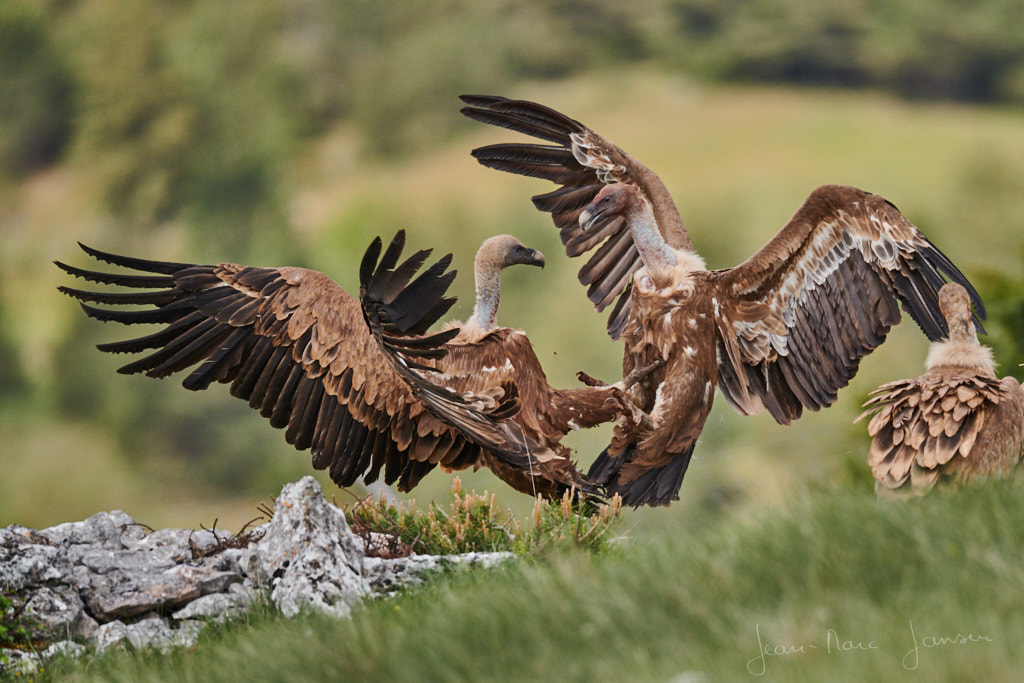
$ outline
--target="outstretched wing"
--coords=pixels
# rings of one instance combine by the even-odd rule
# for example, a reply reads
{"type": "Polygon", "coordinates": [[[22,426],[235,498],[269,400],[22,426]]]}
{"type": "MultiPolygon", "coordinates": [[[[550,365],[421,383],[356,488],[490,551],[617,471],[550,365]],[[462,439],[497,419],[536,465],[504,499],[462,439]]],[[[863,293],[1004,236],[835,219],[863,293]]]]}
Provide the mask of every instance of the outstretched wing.
{"type": "MultiPolygon", "coordinates": [[[[142,260],[105,253],[83,246],[85,251],[99,260],[146,274],[114,274],[84,270],[57,263],[65,272],[88,281],[131,288],[130,292],[94,292],[61,287],[61,291],[81,301],[110,305],[134,304],[148,306],[142,310],[112,310],[81,303],[88,316],[127,324],[154,323],[165,325],[161,330],[143,337],[100,345],[101,350],[114,353],[146,353],[143,357],[120,368],[120,373],[163,377],[192,368],[182,384],[190,390],[203,390],[214,382],[230,383],[230,393],[247,401],[276,427],[286,429],[286,440],[299,449],[311,448],[313,465],[318,469],[329,468],[332,480],[345,487],[360,478],[372,483],[384,469],[384,479],[407,491],[438,464],[454,470],[477,462],[481,449],[428,410],[393,369],[369,328],[359,303],[323,273],[299,268],[254,268],[234,264],[200,265],[142,260]]],[[[426,272],[411,288],[405,286],[430,252],[418,252],[394,270],[401,276],[392,279],[393,288],[379,292],[379,305],[392,308],[397,333],[419,335],[452,304],[450,299],[416,312],[417,286],[424,286],[430,297],[444,292],[454,273],[444,274],[448,259],[426,272]]],[[[395,266],[405,237],[399,232],[387,253],[383,266],[395,266]]]]}
{"type": "Polygon", "coordinates": [[[787,424],[801,415],[804,407],[815,410],[834,403],[838,392],[856,373],[860,360],[883,341],[891,326],[901,321],[898,301],[931,341],[943,338],[948,330],[938,305],[938,291],[947,278],[966,287],[979,317],[986,314],[978,293],[956,266],[891,204],[881,197],[852,187],[827,185],[815,189],[782,230],[767,245],[740,266],[712,273],[718,290],[719,384],[728,401],[743,414],[757,413],[763,405],[779,423],[787,424]]]}
{"type": "Polygon", "coordinates": [[[608,330],[613,339],[619,337],[630,310],[630,284],[633,273],[642,265],[630,231],[621,217],[611,217],[599,222],[584,233],[578,224],[579,215],[606,183],[626,183],[638,188],[651,202],[656,220],[667,242],[674,247],[690,247],[680,216],[666,188],[656,175],[625,152],[582,124],[554,110],[532,102],[493,96],[464,95],[460,98],[470,106],[462,109],[463,114],[477,121],[505,128],[554,143],[550,145],[519,143],[490,145],[473,150],[472,154],[482,165],[499,170],[549,180],[561,186],[558,190],[532,197],[537,209],[551,213],[568,255],[574,257],[596,250],[579,272],[579,281],[588,287],[588,296],[599,312],[619,297],[609,317],[608,330]]]}

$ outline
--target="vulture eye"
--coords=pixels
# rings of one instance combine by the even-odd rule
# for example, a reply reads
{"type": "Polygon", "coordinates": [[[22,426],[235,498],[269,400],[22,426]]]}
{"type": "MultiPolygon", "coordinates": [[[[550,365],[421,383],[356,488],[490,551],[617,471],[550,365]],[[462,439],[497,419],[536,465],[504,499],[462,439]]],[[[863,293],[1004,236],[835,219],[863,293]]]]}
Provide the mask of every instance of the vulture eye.
{"type": "Polygon", "coordinates": [[[516,245],[514,249],[514,253],[518,255],[524,254],[525,252],[525,248],[521,245],[516,245]]]}

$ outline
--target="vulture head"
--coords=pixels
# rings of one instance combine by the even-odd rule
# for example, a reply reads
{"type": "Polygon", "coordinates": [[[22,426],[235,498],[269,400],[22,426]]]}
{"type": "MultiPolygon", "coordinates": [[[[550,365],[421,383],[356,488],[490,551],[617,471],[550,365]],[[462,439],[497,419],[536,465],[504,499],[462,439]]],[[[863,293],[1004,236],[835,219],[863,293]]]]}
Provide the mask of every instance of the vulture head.
{"type": "Polygon", "coordinates": [[[498,235],[485,240],[476,254],[476,267],[482,267],[495,273],[509,266],[520,264],[545,267],[545,260],[543,254],[539,251],[525,246],[517,239],[510,235],[498,235]]]}
{"type": "Polygon", "coordinates": [[[976,335],[971,314],[969,297],[965,289],[961,285],[952,282],[944,284],[939,292],[938,303],[942,314],[947,322],[949,330],[949,338],[952,340],[969,338],[976,335]]]}
{"type": "Polygon", "coordinates": [[[940,310],[946,320],[949,332],[948,340],[931,344],[925,367],[929,370],[939,366],[967,368],[979,374],[995,377],[995,367],[992,351],[989,347],[981,345],[978,339],[971,312],[969,295],[963,286],[949,281],[940,288],[938,299],[940,310]]]}
{"type": "Polygon", "coordinates": [[[622,183],[613,183],[604,186],[595,196],[591,203],[585,207],[579,218],[579,223],[582,230],[587,231],[595,227],[602,221],[606,221],[617,216],[625,217],[634,208],[645,201],[634,186],[622,183]]]}
{"type": "Polygon", "coordinates": [[[474,268],[476,291],[476,301],[473,315],[465,326],[472,328],[479,328],[479,332],[487,333],[497,327],[496,317],[500,296],[500,271],[507,267],[519,264],[532,265],[544,267],[545,261],[543,254],[537,250],[525,246],[517,239],[509,235],[498,235],[488,239],[482,244],[475,257],[474,268]]]}
{"type": "MultiPolygon", "coordinates": [[[[651,203],[635,185],[624,183],[613,183],[604,186],[595,196],[592,202],[585,207],[579,217],[579,224],[582,231],[598,231],[617,220],[624,220],[629,229],[645,270],[637,279],[643,291],[651,291],[674,283],[677,267],[680,263],[677,252],[667,244],[655,219],[651,203]]],[[[703,269],[703,262],[694,252],[688,252],[691,261],[703,269]]]]}

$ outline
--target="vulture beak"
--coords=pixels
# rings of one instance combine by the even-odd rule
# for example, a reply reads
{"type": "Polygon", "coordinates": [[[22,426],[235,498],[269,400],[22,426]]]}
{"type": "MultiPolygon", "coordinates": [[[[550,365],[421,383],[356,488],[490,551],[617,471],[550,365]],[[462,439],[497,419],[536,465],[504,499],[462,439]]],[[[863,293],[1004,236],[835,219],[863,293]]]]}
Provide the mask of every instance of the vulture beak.
{"type": "Polygon", "coordinates": [[[579,217],[579,224],[581,229],[585,232],[589,230],[597,220],[601,217],[603,212],[597,208],[592,202],[583,210],[579,217]]]}
{"type": "Polygon", "coordinates": [[[527,265],[533,265],[541,267],[543,269],[546,263],[544,256],[540,251],[533,249],[529,249],[526,258],[523,263],[527,265]]]}

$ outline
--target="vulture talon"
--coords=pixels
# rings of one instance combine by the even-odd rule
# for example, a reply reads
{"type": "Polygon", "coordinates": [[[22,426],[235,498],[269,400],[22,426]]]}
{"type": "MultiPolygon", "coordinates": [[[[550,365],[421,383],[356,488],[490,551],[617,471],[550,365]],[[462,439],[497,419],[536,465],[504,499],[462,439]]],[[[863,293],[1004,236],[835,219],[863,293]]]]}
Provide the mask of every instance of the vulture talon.
{"type": "Polygon", "coordinates": [[[585,385],[591,387],[605,387],[609,386],[607,383],[601,380],[597,379],[582,371],[578,371],[576,375],[579,381],[585,385]]]}
{"type": "Polygon", "coordinates": [[[634,368],[620,383],[616,383],[616,387],[620,385],[623,390],[627,390],[639,382],[646,379],[654,371],[665,366],[665,361],[656,358],[653,362],[641,368],[634,368]]]}

